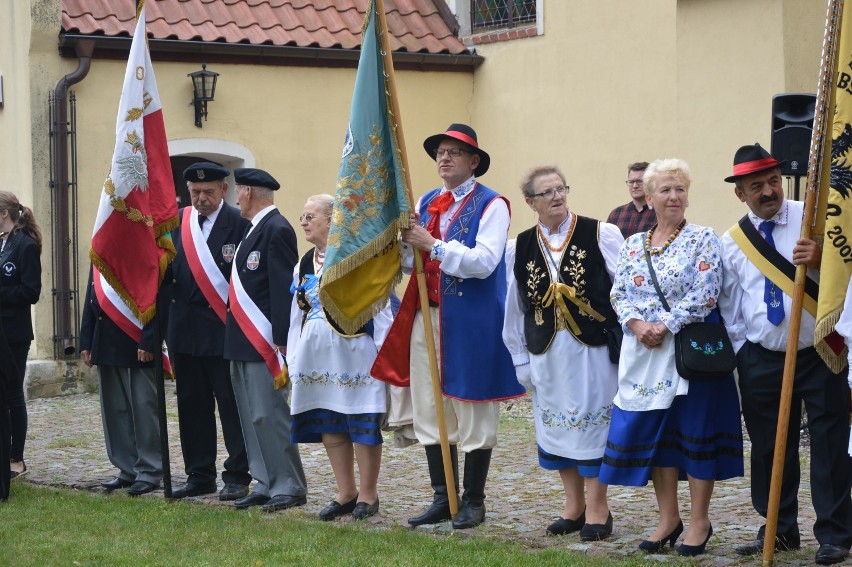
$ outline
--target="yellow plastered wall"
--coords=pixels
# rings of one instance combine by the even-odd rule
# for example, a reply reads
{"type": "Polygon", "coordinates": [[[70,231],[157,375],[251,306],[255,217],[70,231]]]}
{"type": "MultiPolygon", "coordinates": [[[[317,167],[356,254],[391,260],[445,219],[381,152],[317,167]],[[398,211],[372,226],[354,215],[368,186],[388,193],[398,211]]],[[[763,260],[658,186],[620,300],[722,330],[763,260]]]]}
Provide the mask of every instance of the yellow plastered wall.
{"type": "MultiPolygon", "coordinates": [[[[255,165],[273,175],[283,186],[275,195],[276,205],[292,224],[299,238],[300,254],[309,248],[298,225],[298,219],[307,196],[323,192],[334,194],[348,120],[355,75],[355,69],[341,69],[208,64],[208,69],[220,73],[214,101],[208,103],[208,117],[200,130],[194,124],[191,81],[186,75],[201,68],[198,64],[158,62],[154,59],[154,69],[162,103],[166,131],[170,142],[193,138],[208,141],[225,141],[245,147],[255,160],[255,165]]],[[[87,78],[77,86],[80,195],[81,215],[80,221],[81,253],[86,254],[103,181],[108,172],[115,142],[114,127],[125,63],[118,61],[97,61],[87,78]]],[[[397,72],[397,85],[415,198],[439,183],[434,164],[422,148],[422,141],[427,136],[443,130],[451,121],[469,121],[473,79],[471,73],[403,72],[397,72]]]]}
{"type": "Polygon", "coordinates": [[[815,92],[826,4],[810,0],[614,0],[550,0],[543,3],[543,36],[476,46],[487,61],[475,72],[472,117],[483,145],[492,154],[492,168],[482,181],[509,196],[513,203],[512,235],[535,223],[535,217],[520,197],[518,180],[531,165],[553,163],[562,167],[570,186],[569,205],[580,214],[605,219],[611,209],[630,200],[624,182],[629,162],[680,156],[691,165],[693,184],[687,217],[694,222],[712,226],[721,234],[744,212],[743,206],[722,179],[730,174],[733,155],[737,147],[757,141],[770,148],[771,96],[786,92],[815,92]]]}

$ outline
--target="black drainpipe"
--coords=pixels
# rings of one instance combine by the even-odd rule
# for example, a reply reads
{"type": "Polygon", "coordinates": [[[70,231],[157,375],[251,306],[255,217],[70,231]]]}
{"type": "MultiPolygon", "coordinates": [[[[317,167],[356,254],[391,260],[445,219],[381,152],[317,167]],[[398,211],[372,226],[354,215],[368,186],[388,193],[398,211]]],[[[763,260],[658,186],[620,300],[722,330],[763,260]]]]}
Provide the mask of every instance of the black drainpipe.
{"type": "Polygon", "coordinates": [[[95,44],[93,40],[82,40],[74,47],[80,62],[77,69],[60,79],[55,89],[54,104],[54,160],[53,169],[56,174],[54,190],[56,208],[54,212],[56,220],[53,237],[56,254],[57,278],[56,300],[58,304],[57,309],[57,328],[59,335],[58,339],[66,356],[74,354],[76,349],[73,339],[71,312],[72,295],[70,281],[70,247],[69,192],[68,133],[68,117],[67,94],[69,87],[82,81],[87,75],[91,66],[91,59],[95,44]]]}

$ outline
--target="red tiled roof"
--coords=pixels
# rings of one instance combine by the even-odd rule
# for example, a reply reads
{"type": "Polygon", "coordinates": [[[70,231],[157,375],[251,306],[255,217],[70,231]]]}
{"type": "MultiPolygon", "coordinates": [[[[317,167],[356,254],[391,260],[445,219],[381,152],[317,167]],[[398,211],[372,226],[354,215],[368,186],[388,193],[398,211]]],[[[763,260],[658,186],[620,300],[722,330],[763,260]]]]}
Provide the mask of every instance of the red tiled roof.
{"type": "MultiPolygon", "coordinates": [[[[219,43],[352,49],[360,48],[361,29],[368,0],[146,0],[147,28],[149,38],[219,43]]],[[[418,53],[465,55],[468,51],[447,25],[435,3],[444,0],[385,0],[392,50],[418,53]]],[[[62,30],[67,33],[113,37],[130,37],[135,25],[134,1],[130,0],[62,0],[62,30]]]]}

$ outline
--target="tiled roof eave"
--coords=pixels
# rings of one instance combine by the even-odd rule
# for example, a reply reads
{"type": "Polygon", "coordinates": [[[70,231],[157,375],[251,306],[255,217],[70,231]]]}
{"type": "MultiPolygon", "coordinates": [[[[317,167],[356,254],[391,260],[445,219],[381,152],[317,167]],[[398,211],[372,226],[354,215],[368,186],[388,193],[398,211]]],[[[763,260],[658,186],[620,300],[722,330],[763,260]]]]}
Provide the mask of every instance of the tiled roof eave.
{"type": "MultiPolygon", "coordinates": [[[[149,47],[154,58],[190,61],[220,61],[224,63],[234,60],[256,59],[256,64],[273,65],[288,65],[295,64],[321,67],[330,66],[357,66],[360,50],[354,49],[243,44],[160,39],[149,39],[149,47]]],[[[476,54],[460,54],[393,51],[393,60],[403,68],[434,68],[461,71],[471,71],[484,62],[484,58],[476,54]]],[[[131,38],[99,35],[88,35],[63,32],[59,37],[59,52],[64,57],[75,57],[75,45],[84,38],[95,42],[93,58],[114,59],[126,58],[130,48],[131,38]]]]}

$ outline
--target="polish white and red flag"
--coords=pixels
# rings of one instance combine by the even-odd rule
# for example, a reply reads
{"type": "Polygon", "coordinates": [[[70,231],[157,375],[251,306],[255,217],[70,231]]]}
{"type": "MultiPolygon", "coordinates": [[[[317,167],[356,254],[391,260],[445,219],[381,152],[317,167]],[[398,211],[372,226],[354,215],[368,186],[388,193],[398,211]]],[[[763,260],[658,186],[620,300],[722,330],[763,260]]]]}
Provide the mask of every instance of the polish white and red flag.
{"type": "Polygon", "coordinates": [[[137,14],[138,19],[132,42],[117,115],[115,146],[109,175],[104,183],[93,233],[90,260],[143,325],[156,314],[156,296],[166,268],[174,257],[175,249],[169,232],[178,225],[178,214],[161,104],[147,43],[144,1],[139,3],[137,14]]]}

